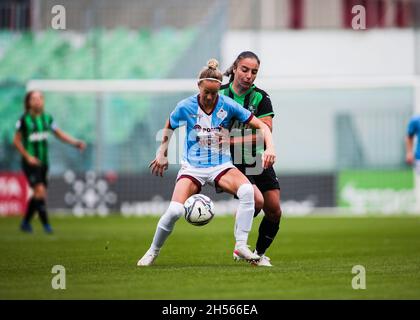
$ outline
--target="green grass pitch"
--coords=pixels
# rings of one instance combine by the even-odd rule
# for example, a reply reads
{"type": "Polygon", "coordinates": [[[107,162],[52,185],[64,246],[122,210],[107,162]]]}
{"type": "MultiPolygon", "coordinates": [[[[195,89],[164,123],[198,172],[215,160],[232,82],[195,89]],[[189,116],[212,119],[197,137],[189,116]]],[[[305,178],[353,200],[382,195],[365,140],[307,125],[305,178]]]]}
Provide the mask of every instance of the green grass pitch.
{"type": "MultiPolygon", "coordinates": [[[[125,218],[120,216],[79,218],[52,216],[52,223],[56,234],[48,236],[43,233],[38,220],[33,223],[35,231],[31,236],[18,231],[19,220],[15,218],[0,218],[0,299],[390,299],[420,299],[420,217],[318,218],[320,217],[284,218],[277,238],[267,253],[274,263],[274,268],[257,268],[245,263],[237,263],[232,260],[233,236],[233,217],[216,217],[209,225],[202,227],[191,226],[181,219],[160,255],[155,266],[146,268],[136,267],[136,262],[149,246],[157,221],[157,217],[125,218]],[[51,283],[53,276],[51,270],[54,265],[63,265],[66,270],[66,290],[52,290],[51,283]],[[354,265],[363,265],[366,270],[366,290],[354,290],[351,285],[353,276],[351,272],[354,265]]],[[[261,218],[256,218],[249,244],[255,245],[258,226],[261,218]]]]}

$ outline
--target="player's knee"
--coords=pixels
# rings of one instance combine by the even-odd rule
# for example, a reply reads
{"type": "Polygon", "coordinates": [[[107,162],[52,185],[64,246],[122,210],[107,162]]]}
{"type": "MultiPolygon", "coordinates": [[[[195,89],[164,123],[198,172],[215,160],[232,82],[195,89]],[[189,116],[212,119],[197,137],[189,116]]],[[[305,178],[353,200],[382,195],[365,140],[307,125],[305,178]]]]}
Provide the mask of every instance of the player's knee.
{"type": "Polygon", "coordinates": [[[265,215],[267,219],[275,223],[277,223],[280,221],[282,213],[280,206],[275,206],[277,207],[274,207],[264,210],[265,215]]]}
{"type": "Polygon", "coordinates": [[[46,190],[44,186],[40,184],[34,187],[34,198],[39,199],[45,199],[46,197],[46,190]]]}
{"type": "Polygon", "coordinates": [[[257,214],[263,209],[264,205],[264,199],[262,195],[258,193],[255,193],[254,199],[255,203],[255,213],[257,214]]]}
{"type": "Polygon", "coordinates": [[[184,212],[184,208],[183,204],[179,203],[180,202],[171,201],[169,206],[165,213],[162,216],[158,223],[159,227],[166,230],[166,231],[170,231],[174,228],[173,227],[177,220],[181,217],[184,212]]]}
{"type": "Polygon", "coordinates": [[[239,201],[245,203],[254,205],[254,190],[253,186],[249,183],[244,183],[246,184],[243,184],[239,187],[237,192],[237,196],[239,199],[239,201]]]}

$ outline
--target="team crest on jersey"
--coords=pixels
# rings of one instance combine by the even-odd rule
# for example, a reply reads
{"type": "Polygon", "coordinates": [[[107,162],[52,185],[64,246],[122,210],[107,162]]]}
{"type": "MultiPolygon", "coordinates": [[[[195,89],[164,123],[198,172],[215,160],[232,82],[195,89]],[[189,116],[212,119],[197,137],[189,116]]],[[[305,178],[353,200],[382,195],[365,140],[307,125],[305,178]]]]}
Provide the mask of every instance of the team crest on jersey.
{"type": "Polygon", "coordinates": [[[223,120],[227,117],[227,113],[222,107],[217,113],[216,115],[219,119],[223,120]]]}

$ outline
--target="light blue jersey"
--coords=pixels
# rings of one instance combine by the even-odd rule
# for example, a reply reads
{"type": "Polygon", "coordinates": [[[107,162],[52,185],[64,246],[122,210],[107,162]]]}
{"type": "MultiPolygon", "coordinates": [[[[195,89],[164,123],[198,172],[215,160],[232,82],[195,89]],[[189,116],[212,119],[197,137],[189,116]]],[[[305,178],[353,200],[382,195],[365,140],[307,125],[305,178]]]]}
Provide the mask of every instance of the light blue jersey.
{"type": "Polygon", "coordinates": [[[416,135],[417,135],[417,144],[415,150],[415,158],[416,160],[420,160],[420,141],[419,137],[420,131],[420,116],[418,115],[416,115],[411,118],[409,123],[407,132],[408,136],[412,137],[416,135]]]}
{"type": "Polygon", "coordinates": [[[184,146],[183,160],[195,167],[200,167],[205,168],[220,165],[231,161],[230,149],[229,146],[222,148],[219,142],[219,137],[214,134],[220,132],[222,128],[228,129],[232,121],[237,120],[242,123],[248,123],[253,117],[252,113],[230,98],[223,95],[219,95],[217,103],[212,112],[208,114],[203,110],[199,104],[199,95],[195,94],[179,102],[175,109],[170,115],[169,122],[172,130],[184,125],[186,126],[186,136],[184,146]]]}

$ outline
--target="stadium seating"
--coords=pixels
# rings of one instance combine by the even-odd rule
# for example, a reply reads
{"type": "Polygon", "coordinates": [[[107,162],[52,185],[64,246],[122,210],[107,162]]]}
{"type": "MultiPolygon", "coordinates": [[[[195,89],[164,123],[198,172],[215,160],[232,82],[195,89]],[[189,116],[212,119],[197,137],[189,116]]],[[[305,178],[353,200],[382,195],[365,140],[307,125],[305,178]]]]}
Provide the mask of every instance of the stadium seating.
{"type": "MultiPolygon", "coordinates": [[[[92,29],[86,35],[72,32],[48,31],[37,34],[29,32],[18,33],[4,30],[0,34],[0,135],[11,137],[16,120],[23,111],[22,99],[26,82],[31,79],[123,79],[164,78],[170,76],[172,70],[177,67],[177,62],[196,39],[198,33],[195,28],[178,29],[165,28],[155,31],[146,29],[136,30],[119,28],[111,30],[101,29],[92,29]],[[8,82],[14,84],[15,90],[10,90],[10,84],[5,87],[8,82]]],[[[104,132],[103,138],[110,150],[126,144],[137,128],[147,126],[144,115],[153,104],[153,97],[146,96],[142,97],[128,94],[107,94],[102,96],[104,116],[102,120],[106,125],[118,115],[120,122],[113,124],[117,129],[104,132]],[[124,106],[124,113],[119,112],[124,106]]],[[[48,112],[58,116],[57,122],[65,129],[75,132],[89,143],[95,142],[95,131],[93,127],[96,121],[95,104],[96,94],[85,94],[65,95],[54,93],[45,93],[48,112]],[[78,117],[71,117],[70,114],[78,114],[78,117]],[[53,111],[61,108],[59,113],[53,111]]]]}
{"type": "Polygon", "coordinates": [[[154,32],[146,30],[134,31],[122,28],[107,31],[102,29],[93,30],[85,35],[61,33],[56,31],[47,31],[40,34],[24,33],[17,35],[10,32],[2,32],[0,36],[0,42],[10,42],[0,57],[0,80],[6,80],[24,82],[32,78],[43,79],[85,79],[98,78],[117,79],[140,78],[160,78],[166,76],[184,50],[186,50],[196,35],[195,29],[174,30],[169,28],[154,32]]]}

